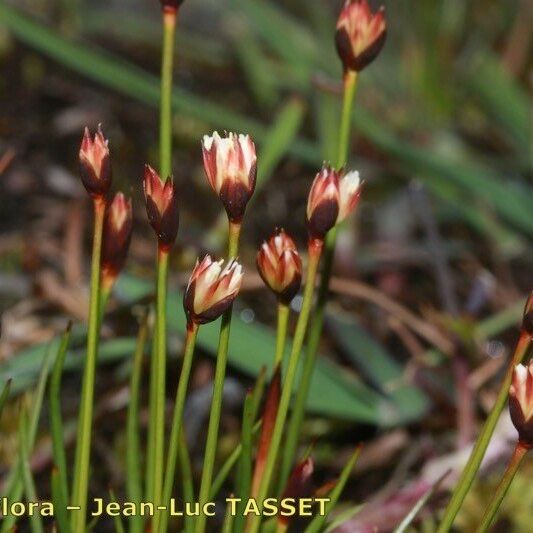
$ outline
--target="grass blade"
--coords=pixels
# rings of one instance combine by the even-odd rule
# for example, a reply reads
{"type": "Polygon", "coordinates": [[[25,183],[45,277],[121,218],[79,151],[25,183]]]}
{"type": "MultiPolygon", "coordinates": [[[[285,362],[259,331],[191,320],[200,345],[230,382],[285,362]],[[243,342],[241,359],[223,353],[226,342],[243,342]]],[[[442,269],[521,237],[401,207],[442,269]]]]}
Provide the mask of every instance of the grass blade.
{"type": "MultiPolygon", "coordinates": [[[[19,450],[20,462],[23,485],[27,503],[38,502],[35,485],[32,474],[29,460],[30,456],[30,451],[29,438],[30,434],[28,422],[28,417],[25,409],[23,408],[20,416],[19,433],[19,450]]],[[[33,512],[30,517],[30,528],[33,533],[44,533],[42,518],[39,512],[33,512]]]]}
{"type": "Polygon", "coordinates": [[[12,380],[8,379],[5,384],[0,395],[0,416],[1,418],[2,411],[5,404],[9,396],[11,385],[12,380]]]}
{"type": "MultiPolygon", "coordinates": [[[[140,432],[139,423],[139,402],[143,359],[148,333],[148,315],[146,312],[140,324],[133,360],[133,366],[130,381],[130,397],[128,407],[126,437],[127,441],[126,450],[126,492],[128,496],[128,500],[137,503],[141,503],[143,492],[141,474],[140,432]]],[[[141,532],[143,528],[143,518],[138,512],[130,518],[131,529],[132,533],[141,532]]]]}
{"type": "Polygon", "coordinates": [[[50,381],[49,397],[50,419],[50,427],[54,462],[60,482],[61,502],[69,502],[68,479],[63,427],[61,411],[61,382],[64,364],[65,359],[70,340],[70,336],[71,324],[69,323],[65,332],[62,337],[61,341],[54,364],[50,381]]]}
{"type": "Polygon", "coordinates": [[[244,531],[245,517],[243,513],[246,500],[250,490],[252,470],[252,446],[254,398],[252,392],[248,392],[245,396],[242,422],[241,445],[242,450],[240,456],[237,470],[236,487],[236,497],[242,500],[238,506],[237,515],[234,520],[233,532],[238,533],[244,531]]]}
{"type": "Polygon", "coordinates": [[[413,507],[394,531],[394,533],[404,533],[414,520],[420,511],[429,500],[435,493],[438,489],[441,484],[444,480],[450,473],[450,471],[447,471],[438,479],[422,497],[420,497],[413,507]]]}
{"type": "MultiPolygon", "coordinates": [[[[180,432],[180,445],[178,451],[178,458],[180,466],[180,472],[182,481],[183,495],[184,502],[194,503],[195,499],[192,468],[188,446],[183,429],[180,432]]],[[[185,516],[184,523],[184,528],[186,533],[192,533],[194,530],[194,517],[190,516],[185,516]]]]}
{"type": "MultiPolygon", "coordinates": [[[[35,443],[37,432],[39,419],[41,412],[51,361],[50,354],[54,351],[57,344],[57,340],[48,345],[42,361],[40,373],[32,404],[27,434],[27,446],[28,454],[32,452],[35,443]]],[[[10,501],[17,501],[21,498],[24,488],[22,476],[23,472],[23,466],[22,462],[23,458],[20,454],[9,474],[5,487],[5,493],[10,501]]],[[[2,522],[0,532],[5,533],[11,531],[18,518],[10,514],[2,522]]]]}
{"type": "Polygon", "coordinates": [[[322,515],[317,515],[311,522],[305,530],[305,533],[317,533],[322,530],[323,527],[330,512],[333,510],[337,503],[360,454],[361,446],[358,446],[348,462],[345,466],[335,486],[328,495],[330,499],[325,506],[325,513],[322,515]]]}
{"type": "Polygon", "coordinates": [[[54,504],[54,514],[58,528],[60,533],[68,533],[70,530],[70,524],[67,512],[67,501],[63,499],[64,495],[62,484],[58,470],[54,467],[51,474],[51,487],[52,497],[54,504]]]}

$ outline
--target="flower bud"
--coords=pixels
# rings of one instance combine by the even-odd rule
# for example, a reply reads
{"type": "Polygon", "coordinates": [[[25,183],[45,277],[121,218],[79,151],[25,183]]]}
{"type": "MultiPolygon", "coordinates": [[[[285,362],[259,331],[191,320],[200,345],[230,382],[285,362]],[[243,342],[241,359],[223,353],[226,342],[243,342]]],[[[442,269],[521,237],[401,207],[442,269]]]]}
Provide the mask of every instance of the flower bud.
{"type": "Polygon", "coordinates": [[[148,165],[145,165],[143,184],[146,205],[146,209],[149,221],[153,228],[158,238],[160,247],[166,250],[170,249],[176,239],[179,223],[179,218],[177,202],[177,195],[173,179],[169,176],[164,183],[155,170],[148,165]]]}
{"type": "Polygon", "coordinates": [[[207,177],[211,186],[221,199],[230,221],[234,223],[241,223],[247,204],[255,189],[257,166],[257,162],[255,146],[252,140],[248,135],[229,133],[227,137],[222,138],[215,131],[212,136],[203,136],[202,147],[204,166],[207,177]]]}
{"type": "Polygon", "coordinates": [[[93,198],[103,198],[110,188],[112,176],[108,143],[104,136],[100,126],[92,139],[88,127],[85,128],[79,152],[80,171],[82,182],[86,189],[93,198]]]}
{"type": "Polygon", "coordinates": [[[373,61],[383,47],[386,37],[386,24],[383,7],[373,14],[367,0],[346,0],[337,22],[335,39],[337,51],[346,70],[360,71],[373,61]]]}
{"type": "Polygon", "coordinates": [[[328,166],[324,165],[315,178],[309,194],[307,208],[307,225],[310,238],[318,240],[323,240],[327,232],[347,217],[355,208],[360,197],[360,180],[358,171],[352,171],[345,174],[343,170],[337,171],[328,166]]]}
{"type": "Polygon", "coordinates": [[[295,244],[292,238],[282,229],[276,232],[269,240],[263,243],[258,253],[256,262],[258,270],[265,284],[274,292],[282,303],[287,304],[295,297],[300,288],[302,276],[302,264],[295,244]]]}
{"type": "Polygon", "coordinates": [[[511,418],[518,432],[520,442],[529,447],[533,447],[533,358],[527,366],[520,364],[515,366],[509,393],[509,406],[511,418]]]}
{"type": "MultiPolygon", "coordinates": [[[[302,498],[309,497],[312,493],[312,477],[314,470],[314,463],[312,458],[308,457],[297,465],[293,470],[288,480],[282,495],[282,500],[289,498],[294,499],[298,501],[302,498]]],[[[278,522],[287,526],[293,518],[294,520],[294,515],[291,516],[279,515],[278,522]]]]}
{"type": "Polygon", "coordinates": [[[127,199],[120,191],[115,196],[112,202],[107,206],[104,223],[101,260],[102,278],[109,283],[113,283],[123,269],[130,244],[132,232],[132,204],[131,199],[127,199]]]}
{"type": "Polygon", "coordinates": [[[242,281],[242,267],[236,260],[232,260],[222,269],[223,260],[214,261],[207,254],[202,261],[198,261],[191,275],[184,297],[184,307],[189,323],[204,324],[215,320],[228,309],[239,292],[242,281]]]}

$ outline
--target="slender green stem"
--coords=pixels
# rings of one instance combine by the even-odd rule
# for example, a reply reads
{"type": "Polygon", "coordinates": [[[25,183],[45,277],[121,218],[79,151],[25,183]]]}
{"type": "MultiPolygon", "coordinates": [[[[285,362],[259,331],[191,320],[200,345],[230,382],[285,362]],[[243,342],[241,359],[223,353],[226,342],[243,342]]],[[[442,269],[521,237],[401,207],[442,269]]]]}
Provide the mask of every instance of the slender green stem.
{"type": "MultiPolygon", "coordinates": [[[[216,360],[216,364],[213,393],[204,460],[199,495],[200,508],[209,501],[216,454],[218,435],[222,404],[223,392],[227,361],[232,311],[231,306],[222,317],[216,360]]],[[[229,223],[228,258],[235,258],[237,254],[241,225],[229,223]]],[[[202,512],[196,522],[195,532],[201,533],[205,531],[207,516],[202,512]]]]}
{"type": "Polygon", "coordinates": [[[523,459],[528,452],[528,448],[519,441],[516,446],[510,461],[500,482],[483,517],[483,519],[476,533],[484,533],[488,531],[511,484],[518,469],[523,459]]]}
{"type": "MultiPolygon", "coordinates": [[[[299,315],[282,390],[278,411],[274,427],[270,446],[266,461],[263,475],[259,488],[257,499],[257,503],[261,510],[265,498],[267,497],[277,459],[296,375],[301,351],[305,337],[310,313],[312,307],[315,282],[322,249],[322,242],[319,246],[310,246],[309,261],[307,271],[307,275],[301,312],[299,315]]],[[[255,533],[259,530],[261,520],[260,516],[252,516],[249,531],[255,533]]]]}
{"type": "Polygon", "coordinates": [[[50,381],[49,397],[50,417],[50,423],[52,442],[53,456],[60,483],[61,496],[63,503],[69,501],[69,494],[67,476],[67,468],[62,417],[61,412],[61,383],[64,364],[70,339],[71,324],[69,324],[62,338],[61,343],[56,356],[50,381]]]}
{"type": "Polygon", "coordinates": [[[242,430],[241,435],[242,451],[237,469],[236,484],[236,489],[235,491],[236,497],[241,499],[237,507],[237,515],[234,520],[233,533],[242,533],[245,524],[244,507],[246,503],[246,499],[250,492],[252,476],[252,445],[254,414],[254,403],[253,392],[249,391],[245,397],[242,421],[242,430]]]}
{"type": "MultiPolygon", "coordinates": [[[[166,371],[166,310],[168,267],[169,251],[161,247],[159,249],[158,261],[156,305],[156,333],[157,339],[154,365],[155,369],[154,419],[153,432],[153,502],[156,507],[161,504],[164,466],[165,411],[166,371]]],[[[155,522],[160,513],[156,512],[154,518],[155,522]]]]}
{"type": "MultiPolygon", "coordinates": [[[[133,365],[130,382],[130,398],[127,413],[127,433],[126,461],[127,469],[126,488],[128,500],[139,504],[142,500],[142,484],[140,467],[141,463],[139,416],[139,401],[144,351],[148,334],[148,318],[146,314],[143,318],[139,329],[133,361],[133,365]]],[[[140,533],[143,528],[143,518],[140,513],[131,517],[130,521],[131,533],[140,533]]]]}
{"type": "MultiPolygon", "coordinates": [[[[178,448],[182,442],[179,439],[182,428],[182,420],[189,380],[198,330],[198,326],[193,323],[188,326],[185,340],[183,361],[177,389],[169,443],[162,500],[164,506],[169,506],[173,488],[178,454],[178,448]]],[[[165,532],[168,524],[168,513],[165,512],[161,514],[160,522],[155,518],[153,526],[153,532],[165,532]]]]}
{"type": "Polygon", "coordinates": [[[83,377],[79,418],[78,424],[73,487],[71,505],[81,509],[72,511],[72,528],[75,533],[85,532],[87,507],[92,426],[95,376],[95,372],[99,339],[100,319],[99,315],[100,307],[100,262],[103,225],[105,210],[105,199],[94,199],[95,223],[93,241],[91,275],[91,281],[87,343],[87,354],[83,377]]]}
{"type": "Polygon", "coordinates": [[[289,306],[281,302],[278,303],[277,328],[276,348],[273,369],[274,369],[282,362],[285,349],[290,310],[289,306]]]}
{"type": "MultiPolygon", "coordinates": [[[[182,492],[184,501],[192,503],[195,502],[193,477],[191,461],[186,438],[183,427],[180,432],[180,443],[178,451],[179,457],[180,469],[182,481],[182,492]]],[[[185,533],[194,533],[194,517],[190,516],[185,516],[184,521],[184,529],[185,533]]]]}
{"type": "Polygon", "coordinates": [[[160,157],[160,175],[163,180],[171,174],[172,148],[172,97],[173,69],[177,15],[177,10],[173,9],[163,10],[163,44],[162,51],[160,109],[160,137],[159,141],[160,157]]]}
{"type": "MultiPolygon", "coordinates": [[[[19,437],[19,442],[21,458],[22,475],[24,483],[24,489],[26,497],[26,501],[29,503],[38,501],[34,480],[32,474],[29,457],[30,453],[30,450],[28,442],[29,435],[28,422],[28,416],[26,410],[23,411],[20,418],[19,437]]],[[[42,533],[44,530],[41,516],[39,512],[33,512],[30,518],[30,528],[33,533],[42,533]]]]}
{"type": "Polygon", "coordinates": [[[531,338],[527,334],[521,333],[517,346],[497,396],[496,401],[480,433],[467,463],[455,488],[449,503],[439,526],[438,533],[447,533],[451,528],[455,518],[473,482],[481,463],[503,408],[507,400],[509,389],[512,379],[514,366],[522,362],[527,352],[531,342],[531,338]]]}
{"type": "MultiPolygon", "coordinates": [[[[302,375],[296,395],[293,409],[287,432],[287,439],[282,461],[281,472],[278,486],[281,490],[289,476],[294,461],[311,382],[315,366],[319,343],[323,327],[326,303],[328,296],[338,228],[334,227],[327,235],[320,285],[318,291],[317,302],[310,327],[309,338],[303,364],[302,375]]],[[[353,103],[357,85],[357,73],[349,70],[344,77],[344,92],[339,137],[337,163],[337,168],[343,167],[347,161],[350,138],[350,129],[353,103]]]]}
{"type": "Polygon", "coordinates": [[[145,500],[149,502],[154,502],[154,486],[155,480],[154,478],[155,466],[154,462],[155,458],[155,442],[156,428],[155,426],[156,420],[155,416],[156,412],[157,382],[156,378],[157,374],[157,336],[155,332],[157,328],[157,315],[154,321],[154,332],[152,338],[150,363],[149,396],[148,404],[149,413],[147,443],[146,458],[145,493],[145,500]]]}

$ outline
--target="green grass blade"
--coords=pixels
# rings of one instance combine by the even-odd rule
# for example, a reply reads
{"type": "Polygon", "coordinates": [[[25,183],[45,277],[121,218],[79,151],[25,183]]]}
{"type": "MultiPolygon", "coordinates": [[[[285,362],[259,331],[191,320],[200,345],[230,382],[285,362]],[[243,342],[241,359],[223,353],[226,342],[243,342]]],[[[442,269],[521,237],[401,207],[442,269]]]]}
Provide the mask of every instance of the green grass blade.
{"type": "Polygon", "coordinates": [[[54,467],[51,474],[51,485],[52,499],[54,503],[54,514],[57,526],[60,533],[68,533],[70,530],[70,524],[66,506],[67,508],[67,502],[64,498],[62,483],[58,470],[54,467]]]}
{"type": "Polygon", "coordinates": [[[317,515],[311,522],[305,530],[305,533],[319,533],[322,529],[330,512],[334,509],[339,499],[359,456],[361,450],[361,446],[358,446],[348,462],[343,469],[339,478],[335,486],[328,495],[329,500],[325,505],[325,513],[322,515],[317,515]]]}
{"type": "MultiPolygon", "coordinates": [[[[115,528],[116,533],[125,533],[125,530],[120,514],[115,514],[113,517],[115,528]]],[[[109,491],[110,495],[110,500],[114,503],[118,503],[114,492],[111,488],[109,491]]]]}
{"type": "MultiPolygon", "coordinates": [[[[0,3],[0,17],[4,23],[20,40],[63,65],[122,94],[152,106],[159,106],[159,78],[106,52],[93,50],[85,45],[77,44],[62,38],[46,27],[32,20],[15,9],[0,3]]],[[[247,117],[231,111],[222,106],[178,88],[174,88],[172,100],[173,109],[185,115],[205,122],[216,128],[250,133],[259,144],[264,140],[267,130],[263,125],[247,117]]],[[[290,152],[309,162],[319,163],[320,159],[313,146],[305,141],[295,141],[290,147],[290,152]]]]}
{"type": "Polygon", "coordinates": [[[69,501],[68,479],[63,426],[61,411],[61,382],[64,364],[70,340],[70,335],[71,325],[69,324],[62,338],[55,360],[50,381],[49,396],[50,420],[50,428],[52,440],[52,446],[54,462],[60,480],[61,490],[61,499],[64,503],[69,501]]]}
{"type": "Polygon", "coordinates": [[[241,445],[242,450],[240,456],[237,470],[236,487],[235,493],[237,498],[241,498],[242,501],[238,504],[237,516],[235,517],[233,529],[235,533],[241,533],[244,529],[245,521],[245,517],[243,513],[246,499],[250,492],[252,473],[252,440],[254,416],[254,398],[252,392],[248,392],[245,397],[242,422],[241,445]]]}
{"type": "Polygon", "coordinates": [[[12,380],[8,379],[5,383],[1,393],[0,394],[0,419],[5,404],[9,396],[10,392],[11,384],[12,380]]]}
{"type": "MultiPolygon", "coordinates": [[[[38,502],[35,485],[30,464],[30,433],[27,413],[23,408],[20,416],[19,433],[19,446],[20,462],[23,485],[27,503],[38,502]]],[[[44,531],[41,514],[35,511],[30,517],[30,526],[32,533],[43,533],[44,531]]]]}
{"type": "MultiPolygon", "coordinates": [[[[41,413],[46,386],[47,378],[49,373],[51,361],[51,353],[56,351],[57,341],[52,341],[47,347],[42,360],[41,367],[37,384],[32,403],[27,435],[27,445],[28,453],[32,452],[35,442],[37,433],[39,418],[41,413]]],[[[10,501],[16,501],[20,500],[24,487],[22,476],[23,472],[22,456],[19,455],[10,472],[5,487],[5,493],[10,501]]],[[[10,515],[3,519],[0,529],[0,532],[6,533],[12,529],[18,519],[12,515],[10,515]]]]}
{"type": "MultiPolygon", "coordinates": [[[[217,475],[216,475],[212,484],[210,495],[211,499],[215,498],[218,494],[230,472],[237,462],[242,452],[242,443],[239,443],[225,461],[217,475]]],[[[252,427],[252,433],[254,436],[258,433],[261,426],[261,421],[259,421],[252,427]]]]}
{"type": "MultiPolygon", "coordinates": [[[[135,349],[133,359],[133,365],[130,380],[130,396],[127,413],[126,446],[126,491],[129,501],[137,503],[141,503],[143,494],[141,474],[142,469],[141,464],[139,414],[141,379],[143,360],[148,332],[148,314],[146,313],[140,325],[135,349]]],[[[130,517],[130,525],[132,533],[141,532],[143,529],[143,517],[137,513],[130,517]]]]}
{"type": "MultiPolygon", "coordinates": [[[[180,432],[180,440],[181,444],[178,450],[178,459],[180,466],[180,473],[182,482],[183,496],[184,501],[192,503],[195,501],[194,486],[194,482],[191,461],[187,442],[183,428],[180,432]]],[[[184,521],[184,529],[186,533],[192,533],[194,530],[194,517],[190,516],[185,516],[184,521]]]]}
{"type": "Polygon", "coordinates": [[[394,531],[394,533],[404,533],[414,520],[423,507],[424,507],[431,497],[434,495],[445,478],[449,475],[450,471],[448,471],[440,477],[430,488],[424,495],[422,495],[402,521],[394,531]]]}
{"type": "Polygon", "coordinates": [[[366,376],[369,381],[390,398],[393,408],[389,414],[396,423],[408,422],[420,419],[429,408],[429,401],[426,395],[414,386],[404,383],[405,373],[404,368],[356,323],[353,318],[346,315],[337,314],[328,318],[330,324],[337,343],[343,350],[345,354],[358,368],[360,372],[366,376]]]}

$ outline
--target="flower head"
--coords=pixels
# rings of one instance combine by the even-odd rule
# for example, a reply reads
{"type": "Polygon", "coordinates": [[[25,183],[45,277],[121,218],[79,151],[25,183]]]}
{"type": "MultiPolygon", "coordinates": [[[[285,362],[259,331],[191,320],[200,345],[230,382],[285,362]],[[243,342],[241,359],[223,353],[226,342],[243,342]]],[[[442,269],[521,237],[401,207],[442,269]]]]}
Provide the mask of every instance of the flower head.
{"type": "Polygon", "coordinates": [[[242,281],[242,267],[237,261],[231,260],[223,269],[223,260],[213,261],[210,256],[206,255],[201,262],[197,261],[196,265],[190,277],[184,296],[184,307],[189,323],[204,324],[215,320],[225,312],[236,297],[240,289],[242,281]]]}
{"type": "Polygon", "coordinates": [[[103,198],[110,188],[112,176],[108,143],[104,136],[100,126],[92,138],[87,127],[85,129],[79,152],[80,172],[82,181],[89,194],[95,198],[103,198]]]}
{"type": "Polygon", "coordinates": [[[367,0],[346,0],[337,22],[335,39],[337,51],[346,70],[360,71],[373,61],[383,47],[386,37],[386,23],[383,6],[376,13],[372,13],[367,0]]]}
{"type": "Polygon", "coordinates": [[[102,272],[102,278],[110,283],[114,281],[123,268],[127,255],[131,239],[132,231],[132,204],[131,199],[127,199],[120,191],[115,196],[113,200],[107,208],[104,223],[101,262],[102,272]]]}
{"type": "Polygon", "coordinates": [[[277,231],[269,240],[263,243],[257,255],[256,261],[258,270],[264,282],[278,297],[281,302],[288,304],[294,297],[300,289],[302,274],[302,264],[295,244],[292,238],[282,229],[277,231]]]}
{"type": "Polygon", "coordinates": [[[527,446],[533,447],[533,358],[527,366],[520,364],[515,366],[509,393],[509,408],[512,421],[518,432],[520,441],[527,446]]]}
{"type": "Polygon", "coordinates": [[[310,190],[307,207],[307,225],[309,234],[312,239],[323,240],[327,232],[337,224],[344,220],[355,209],[360,196],[361,184],[358,171],[352,171],[345,174],[342,170],[338,172],[325,164],[317,174],[310,190]]]}
{"type": "MultiPolygon", "coordinates": [[[[312,477],[314,470],[314,463],[311,457],[308,457],[295,466],[287,482],[282,495],[282,499],[289,498],[293,498],[297,500],[307,497],[312,493],[312,477]]],[[[278,519],[279,523],[287,525],[295,517],[280,515],[278,519]]]]}
{"type": "Polygon", "coordinates": [[[215,131],[212,136],[204,136],[202,143],[203,158],[205,171],[210,185],[220,198],[231,222],[240,223],[243,217],[247,204],[255,189],[257,166],[257,162],[255,146],[251,138],[247,135],[230,133],[225,137],[221,137],[215,131]]]}
{"type": "Polygon", "coordinates": [[[173,244],[177,235],[179,223],[179,218],[177,202],[177,195],[173,179],[169,176],[164,183],[155,170],[148,165],[145,165],[143,183],[147,214],[149,221],[157,235],[161,247],[168,250],[173,244]]]}

